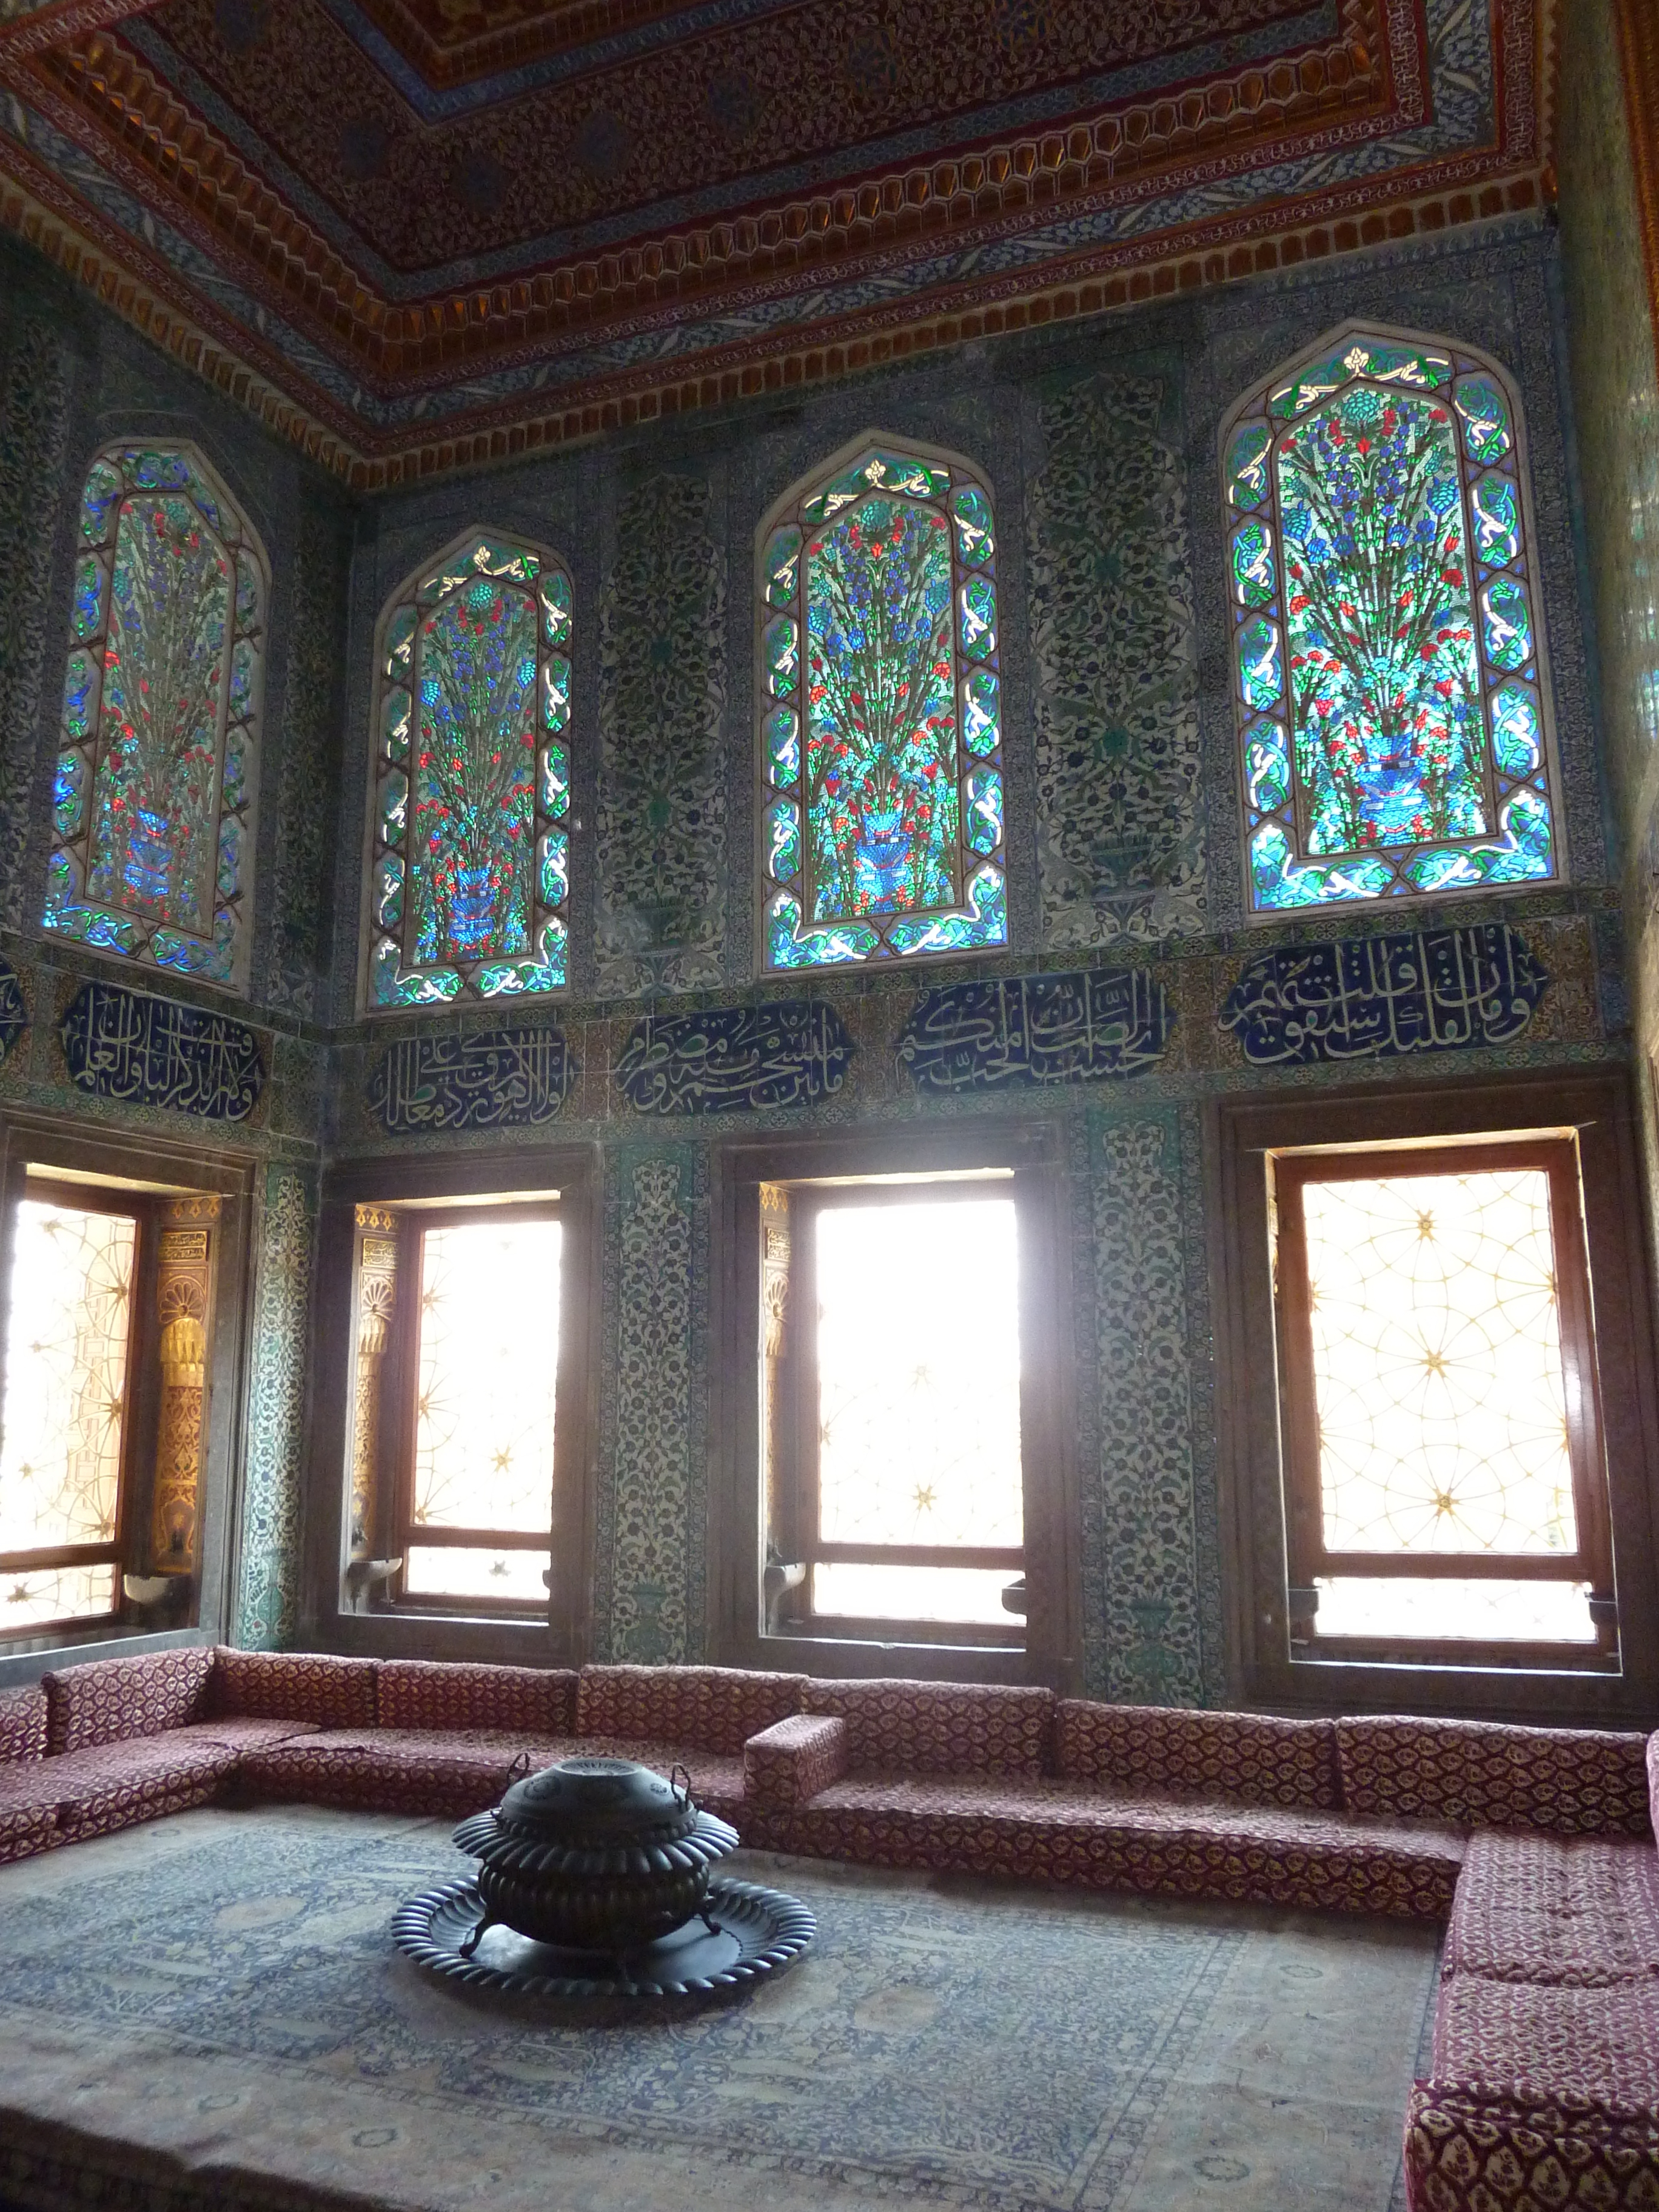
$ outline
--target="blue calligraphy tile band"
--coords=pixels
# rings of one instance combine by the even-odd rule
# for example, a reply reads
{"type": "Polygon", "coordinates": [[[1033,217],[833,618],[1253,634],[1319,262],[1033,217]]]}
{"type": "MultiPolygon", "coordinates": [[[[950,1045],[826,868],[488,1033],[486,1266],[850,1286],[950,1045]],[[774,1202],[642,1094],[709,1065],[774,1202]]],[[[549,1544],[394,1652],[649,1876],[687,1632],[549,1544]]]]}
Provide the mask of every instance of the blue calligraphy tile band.
{"type": "Polygon", "coordinates": [[[896,1054],[919,1089],[932,1093],[988,1091],[1130,1075],[1155,1064],[1165,1051],[1176,1015],[1163,983],[1142,968],[987,980],[937,988],[926,992],[899,1036],[896,1054]]]}
{"type": "Polygon", "coordinates": [[[574,1078],[576,1065],[564,1036],[556,1028],[521,1026],[459,1034],[431,1034],[399,1041],[388,1048],[368,1079],[368,1102],[390,1134],[538,1125],[557,1115],[574,1078]]]}
{"type": "Polygon", "coordinates": [[[0,1060],[3,1060],[27,1025],[27,1007],[20,978],[9,963],[0,958],[0,1060]]]}
{"type": "Polygon", "coordinates": [[[1489,924],[1317,942],[1267,951],[1246,961],[1219,1016],[1221,1027],[1237,1035],[1245,1060],[1256,1066],[1331,1062],[1513,1042],[1527,1028],[1551,979],[1522,936],[1507,924],[1489,924]]]}
{"type": "Polygon", "coordinates": [[[159,1107],[212,1121],[239,1121],[247,1118],[258,1101],[266,1075],[258,1032],[230,1018],[94,980],[82,986],[63,1016],[59,1031],[69,1075],[78,1088],[94,1096],[125,1103],[159,1107]]]}
{"type": "Polygon", "coordinates": [[[831,1006],[791,1001],[672,1015],[646,1015],[635,1025],[616,1066],[617,1086],[639,1111],[663,1115],[754,1110],[810,1103],[840,1090],[853,1057],[853,1042],[831,1006]]]}

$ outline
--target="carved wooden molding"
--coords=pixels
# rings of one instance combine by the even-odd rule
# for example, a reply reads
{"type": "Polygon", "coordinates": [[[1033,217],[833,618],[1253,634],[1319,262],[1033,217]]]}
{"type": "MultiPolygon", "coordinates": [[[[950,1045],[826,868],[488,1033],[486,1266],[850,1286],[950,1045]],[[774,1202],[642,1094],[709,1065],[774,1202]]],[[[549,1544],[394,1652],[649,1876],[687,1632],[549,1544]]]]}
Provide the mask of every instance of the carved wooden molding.
{"type": "Polygon", "coordinates": [[[1631,149],[1656,348],[1659,350],[1659,15],[1650,0],[1613,0],[1626,92],[1631,149]]]}

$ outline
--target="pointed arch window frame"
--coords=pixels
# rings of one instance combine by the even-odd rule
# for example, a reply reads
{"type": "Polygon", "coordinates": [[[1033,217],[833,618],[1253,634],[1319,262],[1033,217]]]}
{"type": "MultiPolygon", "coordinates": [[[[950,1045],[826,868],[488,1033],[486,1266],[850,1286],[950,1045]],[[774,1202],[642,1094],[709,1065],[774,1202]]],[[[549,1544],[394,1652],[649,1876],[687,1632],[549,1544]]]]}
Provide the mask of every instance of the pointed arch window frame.
{"type": "Polygon", "coordinates": [[[569,988],[569,900],[574,590],[570,564],[555,549],[517,529],[470,524],[408,572],[382,605],[374,635],[368,775],[361,896],[359,1006],[367,1018],[469,1005],[536,1002],[569,988]],[[526,955],[422,962],[408,959],[416,825],[407,768],[412,756],[417,657],[414,645],[421,620],[449,603],[468,583],[501,574],[532,593],[537,613],[534,691],[537,737],[532,783],[529,946],[526,955]],[[532,564],[528,574],[513,574],[513,561],[532,564]],[[400,829],[397,779],[403,777],[400,829]]]}
{"type": "MultiPolygon", "coordinates": [[[[40,921],[44,929],[114,957],[240,994],[247,989],[252,946],[261,742],[270,589],[270,557],[240,504],[195,441],[128,438],[106,441],[88,459],[77,510],[70,629],[52,800],[53,837],[40,921]],[[90,890],[101,780],[113,753],[105,724],[119,649],[112,636],[118,552],[123,519],[131,505],[144,499],[179,501],[191,509],[228,559],[230,582],[214,712],[212,929],[193,930],[90,890]]],[[[153,825],[145,831],[155,856],[164,845],[153,825]]]]}
{"type": "Polygon", "coordinates": [[[1268,925],[1292,915],[1416,908],[1425,902],[1562,886],[1571,876],[1524,404],[1513,374],[1487,351],[1462,340],[1352,318],[1297,350],[1227,410],[1218,434],[1229,625],[1229,687],[1234,714],[1243,921],[1268,925]],[[1290,725],[1285,544],[1275,459],[1285,436],[1323,404],[1356,384],[1443,396],[1455,443],[1466,568],[1475,544],[1472,504],[1476,489],[1503,484],[1513,496],[1515,549],[1508,560],[1471,561],[1484,784],[1494,827],[1482,836],[1434,838],[1313,856],[1307,849],[1305,798],[1290,725]],[[1503,828],[1517,793],[1530,792],[1548,834],[1548,863],[1532,866],[1503,857],[1503,828]],[[1528,650],[1511,664],[1493,659],[1492,585],[1515,586],[1525,613],[1528,650]],[[1475,386],[1494,386],[1506,416],[1480,451],[1475,386]],[[1437,363],[1431,385],[1408,380],[1411,359],[1437,363]],[[1490,872],[1480,873],[1482,846],[1498,856],[1490,872]],[[1495,743],[1493,703],[1502,702],[1504,727],[1495,743]]]}
{"type": "Polygon", "coordinates": [[[758,963],[763,975],[795,974],[1004,950],[1008,945],[1006,793],[995,499],[987,473],[966,456],[909,436],[870,428],[814,465],[769,507],[755,535],[755,750],[758,963]],[[800,723],[802,641],[807,632],[805,550],[811,534],[860,495],[854,471],[873,459],[889,465],[864,481],[865,491],[884,491],[945,514],[951,538],[952,670],[956,720],[957,811],[956,855],[963,899],[951,908],[913,908],[811,924],[802,920],[811,857],[803,829],[806,767],[800,723]],[[946,480],[922,492],[904,490],[907,466],[946,480]],[[983,525],[958,517],[956,502],[965,493],[982,502],[983,525]],[[982,848],[970,842],[969,821],[982,824],[978,834],[994,840],[982,848]],[[983,529],[984,550],[974,553],[972,532],[983,529]],[[798,533],[793,556],[786,550],[790,532],[798,533]]]}

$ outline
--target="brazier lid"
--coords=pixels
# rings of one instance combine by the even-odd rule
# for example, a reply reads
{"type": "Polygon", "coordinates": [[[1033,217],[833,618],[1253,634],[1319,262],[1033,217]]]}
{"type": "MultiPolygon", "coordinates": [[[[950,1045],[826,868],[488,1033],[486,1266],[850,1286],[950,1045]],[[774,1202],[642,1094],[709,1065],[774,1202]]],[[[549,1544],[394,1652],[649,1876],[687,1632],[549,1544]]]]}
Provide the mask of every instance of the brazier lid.
{"type": "Polygon", "coordinates": [[[683,1789],[647,1766],[625,1759],[595,1754],[570,1757],[510,1786],[496,1814],[502,1827],[521,1838],[570,1844],[659,1844],[687,1836],[696,1827],[699,1816],[687,1783],[683,1789]]]}

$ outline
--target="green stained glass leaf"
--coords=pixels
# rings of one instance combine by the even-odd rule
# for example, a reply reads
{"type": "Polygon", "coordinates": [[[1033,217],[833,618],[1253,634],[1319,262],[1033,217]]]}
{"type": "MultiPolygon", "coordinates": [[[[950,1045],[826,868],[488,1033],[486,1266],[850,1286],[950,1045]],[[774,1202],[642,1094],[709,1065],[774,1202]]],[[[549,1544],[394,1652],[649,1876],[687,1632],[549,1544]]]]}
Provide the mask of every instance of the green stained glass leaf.
{"type": "Polygon", "coordinates": [[[975,770],[968,777],[965,821],[967,842],[971,849],[983,855],[994,854],[1003,841],[1003,786],[1000,773],[994,768],[975,770]]]}
{"type": "Polygon", "coordinates": [[[222,802],[228,809],[240,809],[245,803],[246,794],[245,786],[246,751],[244,732],[234,727],[227,732],[225,761],[222,789],[222,802]]]}
{"type": "Polygon", "coordinates": [[[539,587],[544,641],[549,647],[564,647],[568,641],[572,619],[572,590],[569,578],[557,567],[550,567],[542,571],[539,587]]]}
{"type": "Polygon", "coordinates": [[[967,486],[957,490],[950,502],[956,524],[957,558],[965,565],[976,566],[990,562],[995,550],[991,508],[984,493],[975,487],[967,486]]]}
{"type": "Polygon", "coordinates": [[[1006,890],[1003,876],[1000,869],[988,866],[981,869],[969,884],[969,913],[918,918],[896,923],[890,933],[889,940],[896,951],[909,954],[963,950],[1003,944],[1006,939],[1006,890]]]}
{"type": "Polygon", "coordinates": [[[1520,526],[1516,488],[1510,481],[1500,477],[1490,477],[1477,483],[1470,493],[1475,550],[1478,559],[1487,567],[1502,567],[1515,560],[1520,549],[1520,526]]]}
{"type": "Polygon", "coordinates": [[[959,601],[959,621],[962,652],[970,660],[985,660],[996,648],[996,606],[994,588],[988,576],[971,574],[963,586],[959,601]]]}
{"type": "Polygon", "coordinates": [[[226,816],[221,823],[216,883],[219,895],[225,899],[234,898],[240,887],[243,834],[240,822],[234,816],[226,816]]]}
{"type": "Polygon", "coordinates": [[[230,721],[244,720],[252,711],[258,659],[252,645],[245,639],[239,641],[233,651],[228,714],[230,721]]]}
{"type": "Polygon", "coordinates": [[[548,831],[542,838],[540,847],[539,886],[542,902],[546,906],[556,907],[563,904],[568,890],[568,836],[563,830],[548,831]]]}
{"type": "Polygon", "coordinates": [[[1274,391],[1267,400],[1269,413],[1280,421],[1291,420],[1340,390],[1352,374],[1340,356],[1334,356],[1301,371],[1296,378],[1274,391]]]}
{"type": "Polygon", "coordinates": [[[994,670],[981,666],[970,671],[963,691],[963,734],[969,751],[984,758],[995,753],[1000,743],[999,677],[994,670]]]}
{"type": "Polygon", "coordinates": [[[792,787],[799,777],[800,758],[799,720],[793,708],[779,706],[767,715],[763,726],[763,742],[768,771],[774,783],[792,787]]]}
{"type": "Polygon", "coordinates": [[[378,817],[380,832],[382,841],[389,844],[399,842],[403,836],[407,821],[408,779],[402,772],[393,769],[382,777],[379,791],[378,817]]]}
{"type": "Polygon", "coordinates": [[[413,646],[416,623],[416,613],[413,607],[404,606],[398,609],[387,625],[385,644],[384,672],[396,681],[408,683],[412,672],[413,646]]]}
{"type": "Polygon", "coordinates": [[[251,555],[245,550],[238,554],[236,566],[236,607],[238,625],[245,630],[253,629],[258,623],[263,594],[262,581],[257,567],[251,555]]]}
{"type": "Polygon", "coordinates": [[[787,801],[775,801],[767,811],[765,817],[767,843],[767,868],[769,875],[780,882],[792,880],[798,873],[800,863],[799,813],[797,806],[787,801]]]}
{"type": "Polygon", "coordinates": [[[73,623],[76,640],[83,641],[94,635],[101,625],[105,573],[102,564],[96,556],[86,556],[77,562],[76,569],[73,623]]]}
{"type": "Polygon", "coordinates": [[[101,460],[94,464],[88,475],[83,495],[81,516],[82,536],[88,544],[100,546],[106,543],[111,532],[112,510],[120,499],[124,487],[120,473],[109,461],[101,460]]]}
{"type": "Polygon", "coordinates": [[[1498,768],[1506,775],[1522,776],[1531,775],[1540,764],[1542,751],[1539,714],[1535,697],[1529,687],[1516,684],[1503,684],[1492,699],[1492,710],[1494,755],[1498,768]]]}
{"type": "Polygon", "coordinates": [[[1271,721],[1255,724],[1246,744],[1246,779],[1248,802],[1253,811],[1273,812],[1288,804],[1291,794],[1291,776],[1287,744],[1283,726],[1271,721]]]}
{"type": "Polygon", "coordinates": [[[1522,668],[1531,658],[1533,651],[1529,605],[1524,586],[1512,576],[1498,575],[1480,593],[1486,658],[1492,666],[1510,673],[1522,668]]]}
{"type": "Polygon", "coordinates": [[[939,499],[951,489],[950,471],[942,465],[927,464],[916,459],[878,450],[866,454],[803,503],[802,514],[810,526],[832,519],[870,491],[883,491],[912,499],[939,499]]]}
{"type": "Polygon", "coordinates": [[[1359,856],[1320,865],[1304,865],[1295,861],[1285,831],[1276,821],[1267,821],[1256,830],[1250,841],[1252,902],[1256,910],[1310,907],[1378,896],[1385,891],[1392,877],[1388,863],[1377,856],[1359,856]]]}
{"type": "Polygon", "coordinates": [[[1237,647],[1240,687],[1245,704],[1253,712],[1265,712],[1279,704],[1284,690],[1283,662],[1279,629],[1275,624],[1259,616],[1243,624],[1237,634],[1237,647]]]}
{"type": "Polygon", "coordinates": [[[386,690],[382,700],[380,749],[382,757],[396,763],[405,764],[408,758],[412,707],[410,693],[401,686],[392,686],[386,690]]]}
{"type": "Polygon", "coordinates": [[[543,673],[542,726],[550,732],[562,731],[568,724],[570,709],[571,669],[569,660],[554,654],[546,659],[543,673]]]}
{"type": "Polygon", "coordinates": [[[797,625],[790,617],[780,617],[769,624],[763,636],[763,647],[769,690],[775,698],[793,698],[799,680],[799,647],[797,625]]]}
{"type": "Polygon", "coordinates": [[[799,584],[799,562],[803,540],[802,530],[792,524],[775,530],[768,541],[763,562],[767,604],[781,610],[793,606],[799,584]]]}
{"type": "Polygon", "coordinates": [[[372,894],[372,910],[376,925],[386,929],[394,928],[401,922],[403,913],[404,864],[400,855],[388,854],[382,857],[375,865],[372,894]]]}
{"type": "Polygon", "coordinates": [[[1231,556],[1235,596],[1241,605],[1253,608],[1267,605],[1273,599],[1277,587],[1273,541],[1268,530],[1257,521],[1245,522],[1233,535],[1231,556]]]}
{"type": "Polygon", "coordinates": [[[1268,462],[1273,434],[1270,426],[1259,421],[1243,424],[1234,432],[1229,445],[1226,468],[1229,497],[1233,506],[1250,513],[1261,507],[1269,492],[1268,462]]]}
{"type": "Polygon", "coordinates": [[[63,719],[66,732],[77,739],[84,738],[90,731],[96,711],[98,684],[98,665],[93,655],[84,650],[70,653],[66,675],[63,719]]]}
{"type": "Polygon", "coordinates": [[[1511,449],[1513,441],[1508,403],[1492,379],[1480,374],[1462,380],[1455,388],[1455,404],[1462,425],[1464,444],[1472,464],[1487,466],[1503,459],[1511,449]]]}
{"type": "Polygon", "coordinates": [[[780,893],[768,908],[768,939],[770,966],[778,969],[803,969],[847,964],[867,959],[879,941],[878,932],[870,925],[859,923],[803,929],[799,902],[788,893],[780,893]]]}
{"type": "Polygon", "coordinates": [[[60,836],[69,837],[78,832],[84,818],[88,763],[84,755],[77,750],[67,749],[59,755],[54,788],[54,823],[60,836]]]}

